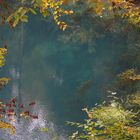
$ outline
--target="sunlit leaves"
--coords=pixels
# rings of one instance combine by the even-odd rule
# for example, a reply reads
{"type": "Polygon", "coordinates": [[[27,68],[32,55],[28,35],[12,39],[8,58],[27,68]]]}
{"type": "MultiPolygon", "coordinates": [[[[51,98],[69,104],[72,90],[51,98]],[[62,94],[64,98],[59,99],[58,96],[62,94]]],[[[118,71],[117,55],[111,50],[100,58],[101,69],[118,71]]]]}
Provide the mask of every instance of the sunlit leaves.
{"type": "MultiPolygon", "coordinates": [[[[5,64],[5,57],[7,53],[7,48],[3,47],[4,48],[0,48],[0,67],[4,66],[5,64]]],[[[0,78],[0,89],[1,89],[5,86],[6,86],[10,79],[8,78],[3,77],[5,78],[0,78]]]]}
{"type": "Polygon", "coordinates": [[[7,22],[13,21],[12,27],[14,27],[20,22],[28,22],[28,16],[26,15],[29,10],[29,9],[25,7],[21,7],[14,12],[7,18],[7,22]]]}
{"type": "MultiPolygon", "coordinates": [[[[3,47],[4,48],[0,48],[0,67],[4,66],[5,64],[5,57],[7,53],[7,48],[3,47]]],[[[5,78],[0,78],[0,89],[1,89],[5,86],[6,86],[10,79],[8,78],[3,77],[5,78]]]]}
{"type": "Polygon", "coordinates": [[[71,10],[65,10],[61,8],[63,4],[63,0],[55,1],[57,0],[37,0],[36,2],[35,0],[34,6],[35,8],[39,8],[40,9],[40,13],[45,17],[49,15],[52,15],[55,22],[59,25],[60,29],[64,30],[66,29],[68,25],[63,21],[60,20],[60,19],[64,14],[69,15],[69,14],[73,14],[73,11],[71,10]]]}
{"type": "Polygon", "coordinates": [[[140,23],[140,17],[139,19],[140,12],[140,8],[139,4],[134,4],[136,3],[132,0],[105,0],[107,1],[101,0],[89,0],[88,2],[87,0],[87,5],[88,3],[90,10],[92,7],[92,11],[90,12],[97,14],[95,15],[99,15],[101,17],[105,16],[109,16],[112,17],[112,15],[116,16],[116,15],[128,20],[131,24],[138,25],[139,27],[140,23]]]}
{"type": "Polygon", "coordinates": [[[0,89],[1,89],[7,85],[10,80],[10,78],[7,78],[3,77],[5,78],[0,78],[0,89]]]}
{"type": "Polygon", "coordinates": [[[0,48],[0,67],[4,66],[5,62],[5,56],[7,53],[7,49],[5,48],[0,48]]]}
{"type": "Polygon", "coordinates": [[[131,100],[130,103],[133,104],[140,106],[140,91],[137,92],[133,95],[131,100]]]}
{"type": "Polygon", "coordinates": [[[0,129],[6,130],[10,130],[10,134],[12,134],[12,135],[16,133],[16,128],[11,124],[0,120],[0,129]]]}
{"type": "Polygon", "coordinates": [[[61,17],[64,15],[74,14],[72,10],[65,10],[62,8],[64,0],[55,1],[57,0],[33,0],[30,2],[25,0],[23,1],[19,0],[19,5],[23,5],[15,9],[8,17],[6,21],[9,23],[10,23],[11,27],[15,27],[18,23],[23,22],[28,22],[28,14],[29,12],[36,15],[38,10],[44,18],[52,16],[55,22],[59,25],[60,29],[64,30],[66,29],[68,25],[63,21],[62,21],[61,17]],[[29,6],[26,6],[27,5],[29,6]]]}
{"type": "Polygon", "coordinates": [[[129,69],[124,72],[118,75],[118,77],[122,80],[130,80],[135,81],[140,80],[140,74],[137,74],[137,71],[134,69],[129,69]]]}
{"type": "Polygon", "coordinates": [[[95,107],[91,110],[89,111],[86,107],[84,110],[87,114],[89,118],[90,119],[85,120],[85,122],[84,124],[76,123],[70,123],[68,124],[74,125],[80,128],[82,128],[82,133],[78,131],[71,136],[71,139],[76,140],[80,139],[89,140],[94,140],[92,139],[101,140],[109,139],[112,140],[121,140],[119,139],[128,140],[134,139],[132,140],[140,139],[140,127],[135,125],[136,122],[135,121],[137,114],[138,113],[133,113],[133,112],[126,109],[119,103],[115,101],[113,101],[109,104],[103,104],[95,107]]]}
{"type": "MultiPolygon", "coordinates": [[[[52,16],[54,20],[59,26],[62,30],[65,30],[68,26],[61,18],[62,16],[66,14],[66,15],[73,14],[73,11],[71,10],[65,10],[62,8],[65,3],[67,3],[66,0],[58,0],[60,1],[54,0],[34,0],[30,1],[24,0],[18,0],[20,1],[15,1],[19,6],[15,9],[16,8],[11,9],[8,7],[6,3],[0,3],[8,12],[5,13],[1,12],[2,22],[5,22],[8,13],[8,17],[9,17],[7,21],[12,27],[14,27],[20,22],[27,22],[28,20],[28,13],[31,12],[32,14],[36,14],[38,10],[42,15],[43,17],[52,16]]],[[[140,11],[140,6],[132,1],[126,0],[105,0],[107,1],[101,0],[89,0],[84,2],[87,3],[89,9],[92,13],[101,17],[108,16],[112,17],[117,15],[122,17],[122,18],[126,19],[131,23],[139,26],[140,22],[140,17],[139,19],[140,11]]]]}

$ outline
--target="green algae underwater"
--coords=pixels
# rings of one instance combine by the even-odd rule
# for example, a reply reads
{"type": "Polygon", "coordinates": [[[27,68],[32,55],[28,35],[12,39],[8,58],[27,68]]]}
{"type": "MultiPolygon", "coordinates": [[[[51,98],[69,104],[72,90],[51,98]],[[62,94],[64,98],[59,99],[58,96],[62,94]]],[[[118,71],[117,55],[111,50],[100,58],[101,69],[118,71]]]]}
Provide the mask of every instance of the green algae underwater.
{"type": "MultiPolygon", "coordinates": [[[[107,95],[111,92],[116,92],[118,97],[124,99],[124,95],[130,95],[139,91],[139,81],[132,83],[124,79],[123,84],[118,79],[118,75],[129,69],[136,69],[139,73],[140,69],[140,55],[139,51],[140,47],[140,30],[136,27],[117,17],[110,19],[104,19],[97,17],[91,17],[87,15],[78,16],[71,19],[74,24],[74,26],[63,32],[51,22],[45,21],[39,17],[32,17],[28,24],[21,25],[11,32],[9,29],[5,28],[1,29],[1,34],[4,33],[8,46],[8,50],[9,50],[6,62],[7,62],[6,66],[1,70],[3,75],[9,76],[12,80],[6,88],[2,90],[0,95],[3,100],[8,100],[9,93],[11,97],[18,97],[23,102],[28,103],[35,100],[37,104],[33,111],[39,114],[39,119],[34,121],[29,121],[22,120],[15,126],[18,128],[15,136],[11,136],[1,132],[2,138],[7,139],[15,139],[37,140],[68,139],[68,136],[77,129],[67,125],[66,121],[77,122],[83,122],[84,119],[88,117],[82,110],[84,108],[91,108],[95,106],[95,104],[101,104],[104,100],[108,101],[107,95]],[[41,127],[44,131],[40,131],[41,127]]],[[[137,75],[131,72],[130,77],[137,75]]]]}

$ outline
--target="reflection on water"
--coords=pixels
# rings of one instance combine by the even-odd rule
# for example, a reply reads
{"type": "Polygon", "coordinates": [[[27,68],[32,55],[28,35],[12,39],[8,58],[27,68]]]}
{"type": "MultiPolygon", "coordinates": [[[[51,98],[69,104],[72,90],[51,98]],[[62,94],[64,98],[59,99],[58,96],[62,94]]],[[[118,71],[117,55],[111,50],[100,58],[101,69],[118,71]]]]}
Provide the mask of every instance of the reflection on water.
{"type": "Polygon", "coordinates": [[[18,84],[19,85],[17,80],[20,79],[20,75],[19,71],[16,71],[16,68],[12,68],[9,72],[12,78],[13,79],[14,79],[13,83],[12,84],[11,94],[13,97],[13,98],[18,96],[19,90],[18,84]]]}
{"type": "MultiPolygon", "coordinates": [[[[52,140],[56,138],[66,139],[56,133],[58,133],[62,135],[71,132],[71,127],[66,125],[66,121],[81,121],[85,115],[82,111],[82,108],[95,106],[93,104],[100,103],[104,98],[104,88],[114,80],[114,76],[119,70],[119,63],[120,57],[125,49],[126,43],[124,36],[120,37],[120,34],[109,34],[107,33],[100,38],[95,39],[90,36],[90,42],[95,42],[90,47],[96,43],[97,47],[94,51],[88,48],[88,44],[72,43],[65,43],[59,40],[61,35],[66,35],[52,25],[45,23],[36,17],[24,27],[24,35],[19,28],[12,32],[13,33],[7,31],[7,35],[9,47],[9,52],[7,60],[7,65],[4,70],[7,71],[7,75],[12,78],[12,81],[1,96],[4,98],[9,97],[8,92],[13,97],[18,96],[22,102],[27,103],[31,101],[36,101],[37,103],[36,107],[33,111],[39,114],[39,119],[31,121],[20,120],[20,122],[15,124],[17,128],[17,132],[15,136],[9,136],[8,139],[16,140],[52,140]],[[41,127],[48,127],[49,129],[48,133],[40,131],[41,127]]],[[[99,33],[101,28],[96,26],[96,29],[99,33]]],[[[4,138],[8,136],[2,135],[4,138]]]]}
{"type": "Polygon", "coordinates": [[[15,135],[11,136],[12,135],[8,135],[8,130],[4,135],[2,131],[1,133],[1,139],[12,140],[51,140],[55,139],[59,140],[63,140],[65,139],[64,136],[62,136],[58,135],[55,129],[55,127],[53,123],[49,122],[46,121],[46,118],[44,118],[45,114],[44,113],[44,109],[37,104],[37,105],[39,107],[34,110],[39,114],[39,119],[31,121],[27,120],[20,120],[20,122],[16,123],[10,123],[13,124],[16,128],[17,130],[15,135]],[[42,128],[48,128],[48,131],[46,132],[41,131],[42,128]]]}
{"type": "MultiPolygon", "coordinates": [[[[47,112],[47,110],[46,106],[40,104],[38,99],[36,99],[36,106],[31,110],[33,114],[38,114],[38,119],[30,120],[32,119],[27,119],[27,120],[20,118],[20,120],[19,121],[15,122],[9,122],[12,124],[16,127],[16,134],[12,136],[13,135],[8,135],[8,131],[4,132],[6,133],[4,135],[2,130],[0,133],[1,135],[1,139],[12,140],[47,140],[51,140],[55,139],[60,140],[64,140],[65,138],[64,136],[60,136],[56,130],[56,128],[53,122],[47,121],[48,120],[46,116],[47,112]],[[48,128],[48,131],[46,132],[44,131],[43,133],[42,128],[48,128]]],[[[11,68],[9,73],[10,73],[13,80],[11,87],[11,96],[14,97],[19,97],[19,91],[20,93],[19,87],[19,83],[20,82],[16,81],[20,79],[20,75],[19,70],[18,72],[14,66],[13,68],[11,68]]],[[[18,115],[17,117],[19,117],[18,115]]],[[[18,120],[18,118],[16,119],[18,120]]]]}

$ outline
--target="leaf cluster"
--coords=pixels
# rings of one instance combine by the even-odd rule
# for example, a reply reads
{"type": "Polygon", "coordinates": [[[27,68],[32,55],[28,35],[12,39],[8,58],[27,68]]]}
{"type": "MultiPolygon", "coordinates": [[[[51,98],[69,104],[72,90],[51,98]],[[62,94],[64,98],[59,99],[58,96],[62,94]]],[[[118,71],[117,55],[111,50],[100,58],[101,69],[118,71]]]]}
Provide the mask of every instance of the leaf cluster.
{"type": "Polygon", "coordinates": [[[95,106],[93,109],[89,110],[87,108],[83,109],[87,113],[88,117],[84,124],[76,123],[70,123],[68,124],[74,125],[82,129],[81,130],[81,131],[74,133],[73,134],[70,138],[70,139],[77,140],[82,140],[80,139],[87,140],[121,140],[119,139],[128,140],[135,140],[140,139],[140,125],[137,124],[137,122],[136,117],[138,119],[139,112],[133,112],[133,110],[125,109],[127,108],[123,107],[121,103],[114,99],[108,104],[104,103],[100,105],[95,106]]]}
{"type": "Polygon", "coordinates": [[[33,0],[30,2],[26,0],[22,1],[20,0],[15,2],[17,3],[16,9],[14,9],[8,17],[6,21],[13,27],[14,27],[19,24],[17,23],[24,22],[28,22],[28,13],[31,13],[35,15],[38,13],[40,13],[44,18],[49,17],[53,17],[54,21],[59,25],[60,29],[64,30],[66,29],[68,25],[63,21],[61,19],[62,16],[65,15],[73,14],[73,11],[71,10],[65,10],[62,8],[64,0],[55,1],[57,0],[33,0]]]}

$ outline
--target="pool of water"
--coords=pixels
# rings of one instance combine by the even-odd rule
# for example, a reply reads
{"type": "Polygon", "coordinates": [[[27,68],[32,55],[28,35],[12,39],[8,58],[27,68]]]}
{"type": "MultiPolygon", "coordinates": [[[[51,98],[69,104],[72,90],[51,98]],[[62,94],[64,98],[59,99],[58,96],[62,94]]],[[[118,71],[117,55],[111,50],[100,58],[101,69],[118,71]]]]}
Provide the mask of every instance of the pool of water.
{"type": "MultiPolygon", "coordinates": [[[[95,35],[90,37],[90,43],[86,42],[82,43],[81,41],[67,42],[65,37],[66,33],[70,35],[72,31],[69,29],[65,33],[58,29],[55,24],[41,20],[41,19],[37,17],[30,20],[28,24],[19,26],[16,30],[10,31],[7,28],[0,32],[5,32],[5,36],[9,50],[6,66],[2,70],[3,76],[9,76],[12,80],[6,88],[1,93],[1,98],[7,100],[13,97],[19,98],[21,102],[27,104],[31,101],[35,101],[37,106],[32,110],[39,115],[39,119],[30,122],[22,120],[18,123],[14,124],[18,127],[16,136],[11,136],[6,134],[2,136],[14,140],[18,139],[25,140],[47,140],[55,138],[60,139],[66,139],[67,135],[72,132],[73,128],[66,124],[66,121],[82,121],[87,115],[81,110],[86,107],[91,108],[97,103],[101,103],[105,98],[107,88],[115,79],[115,74],[119,72],[123,68],[120,62],[122,54],[127,50],[127,44],[125,35],[118,34],[114,32],[112,33],[102,33],[100,27],[95,24],[93,25],[96,30],[96,37],[98,33],[103,36],[95,39],[95,35]],[[40,132],[40,127],[48,127],[50,132],[40,132]]],[[[75,38],[78,38],[75,34],[75,38]]]]}

